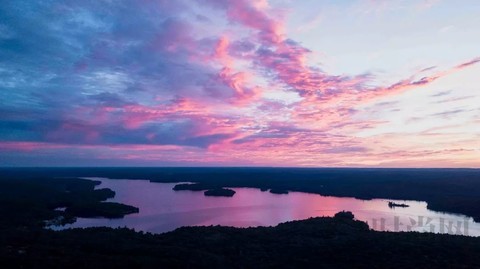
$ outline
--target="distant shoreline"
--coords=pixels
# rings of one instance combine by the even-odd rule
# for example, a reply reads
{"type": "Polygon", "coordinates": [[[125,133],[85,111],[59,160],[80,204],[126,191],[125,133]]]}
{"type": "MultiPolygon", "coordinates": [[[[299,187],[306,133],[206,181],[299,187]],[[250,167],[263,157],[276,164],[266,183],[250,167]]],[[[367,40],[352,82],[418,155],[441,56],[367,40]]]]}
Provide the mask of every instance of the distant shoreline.
{"type": "Polygon", "coordinates": [[[476,222],[480,221],[480,188],[480,169],[460,168],[275,168],[253,167],[155,167],[108,167],[68,168],[0,168],[1,177],[100,177],[115,179],[147,179],[153,182],[174,183],[191,182],[205,190],[219,188],[247,187],[321,194],[326,196],[349,197],[361,199],[385,199],[427,201],[429,209],[437,211],[462,214],[473,217],[476,222]]]}

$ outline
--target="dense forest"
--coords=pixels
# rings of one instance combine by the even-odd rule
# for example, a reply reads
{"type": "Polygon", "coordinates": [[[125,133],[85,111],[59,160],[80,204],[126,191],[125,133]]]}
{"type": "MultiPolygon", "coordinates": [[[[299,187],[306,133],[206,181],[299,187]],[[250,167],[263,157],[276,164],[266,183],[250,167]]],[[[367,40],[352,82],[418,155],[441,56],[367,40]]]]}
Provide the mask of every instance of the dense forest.
{"type": "Polygon", "coordinates": [[[215,226],[205,227],[184,227],[165,234],[153,234],[138,232],[128,229],[95,228],[54,231],[44,228],[47,220],[61,217],[66,221],[72,221],[78,216],[120,217],[139,210],[128,205],[116,204],[105,204],[105,199],[113,196],[114,192],[108,189],[94,189],[98,182],[86,179],[41,177],[31,178],[0,179],[0,212],[2,216],[0,223],[0,268],[154,268],[165,267],[226,268],[290,268],[294,267],[345,268],[480,268],[480,238],[452,235],[408,232],[379,232],[370,230],[367,224],[356,220],[350,212],[340,212],[332,218],[323,217],[284,223],[274,227],[236,228],[215,226]],[[66,208],[63,212],[58,207],[66,208]]]}
{"type": "Polygon", "coordinates": [[[169,233],[157,235],[140,233],[127,229],[96,228],[67,230],[58,232],[46,230],[27,230],[16,228],[2,231],[0,239],[0,268],[195,268],[294,268],[301,267],[336,268],[480,268],[480,239],[460,236],[419,233],[396,233],[371,231],[366,224],[341,215],[331,218],[315,218],[281,224],[275,227],[243,228],[235,228],[214,226],[208,227],[189,227],[181,228],[169,233]]]}

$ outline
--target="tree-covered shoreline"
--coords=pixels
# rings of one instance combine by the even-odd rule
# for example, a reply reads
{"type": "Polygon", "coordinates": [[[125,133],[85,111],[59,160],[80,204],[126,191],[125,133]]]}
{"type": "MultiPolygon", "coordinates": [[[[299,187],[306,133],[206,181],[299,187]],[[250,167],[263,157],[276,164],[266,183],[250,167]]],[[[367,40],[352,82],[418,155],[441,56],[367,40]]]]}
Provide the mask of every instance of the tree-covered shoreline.
{"type": "Polygon", "coordinates": [[[83,214],[90,216],[118,217],[133,212],[129,205],[104,206],[106,200],[114,195],[113,191],[106,189],[96,189],[98,181],[74,178],[18,178],[0,180],[0,211],[2,215],[0,222],[0,268],[187,268],[273,268],[309,267],[328,268],[476,268],[480,267],[480,238],[456,235],[410,232],[382,232],[370,230],[366,223],[355,220],[350,212],[342,212],[333,217],[322,217],[284,223],[271,227],[241,228],[215,226],[203,227],[183,227],[164,234],[154,234],[139,232],[125,228],[92,228],[57,231],[45,229],[45,221],[63,215],[66,223],[83,214]],[[88,213],[71,209],[81,207],[88,213]],[[59,206],[67,207],[64,211],[57,210],[59,206]]]}
{"type": "Polygon", "coordinates": [[[177,190],[186,190],[203,191],[222,188],[247,187],[284,192],[293,191],[318,194],[327,196],[350,197],[361,199],[382,199],[426,201],[428,210],[461,214],[473,217],[478,223],[480,219],[480,169],[415,169],[397,168],[393,169],[375,168],[264,168],[247,167],[243,168],[213,167],[196,168],[180,167],[163,168],[145,167],[107,167],[81,168],[0,168],[0,178],[25,178],[34,175],[46,177],[102,177],[114,179],[146,179],[153,182],[170,183],[179,183],[190,182],[190,184],[178,184],[177,190]]]}

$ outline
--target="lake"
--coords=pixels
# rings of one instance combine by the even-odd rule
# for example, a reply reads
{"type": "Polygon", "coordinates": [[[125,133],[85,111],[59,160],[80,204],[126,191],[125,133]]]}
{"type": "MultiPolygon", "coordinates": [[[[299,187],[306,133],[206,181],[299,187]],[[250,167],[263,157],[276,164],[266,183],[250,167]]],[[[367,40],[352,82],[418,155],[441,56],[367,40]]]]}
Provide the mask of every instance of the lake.
{"type": "Polygon", "coordinates": [[[199,226],[218,225],[240,227],[273,226],[283,222],[321,216],[331,216],[340,211],[351,211],[358,220],[366,221],[372,229],[384,231],[413,231],[443,233],[460,234],[474,236],[480,236],[480,223],[474,222],[472,218],[456,214],[444,213],[428,210],[426,202],[389,200],[380,199],[362,200],[353,198],[333,197],[297,192],[291,192],[287,194],[274,194],[251,188],[233,188],[237,193],[232,197],[210,197],[204,196],[203,192],[185,191],[173,191],[172,188],[178,183],[156,183],[145,180],[112,179],[100,178],[87,178],[101,181],[99,188],[110,188],[116,192],[116,196],[108,200],[135,206],[140,209],[140,213],[128,215],[121,219],[89,218],[78,218],[76,222],[62,227],[53,227],[53,229],[79,228],[103,226],[112,227],[126,227],[145,232],[160,233],[167,232],[183,226],[199,226]],[[395,207],[391,209],[388,205],[388,201],[406,204],[410,207],[395,207]]]}

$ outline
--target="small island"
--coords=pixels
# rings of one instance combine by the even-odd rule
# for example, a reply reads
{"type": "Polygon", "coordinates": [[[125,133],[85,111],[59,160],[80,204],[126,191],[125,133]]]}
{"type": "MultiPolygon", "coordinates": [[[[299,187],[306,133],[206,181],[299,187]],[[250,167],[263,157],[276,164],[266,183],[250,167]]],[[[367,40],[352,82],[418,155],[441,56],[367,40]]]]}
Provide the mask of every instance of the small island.
{"type": "Polygon", "coordinates": [[[400,207],[409,207],[409,205],[402,203],[401,204],[392,202],[390,202],[392,201],[388,202],[388,206],[391,208],[400,207]]]}
{"type": "Polygon", "coordinates": [[[184,190],[197,191],[207,190],[209,189],[208,187],[203,185],[204,184],[192,183],[179,183],[181,184],[176,184],[172,189],[175,191],[180,191],[184,190]]]}
{"type": "Polygon", "coordinates": [[[233,190],[225,188],[218,188],[216,189],[211,189],[204,192],[204,195],[206,196],[210,196],[227,197],[232,197],[236,192],[233,190]]]}

